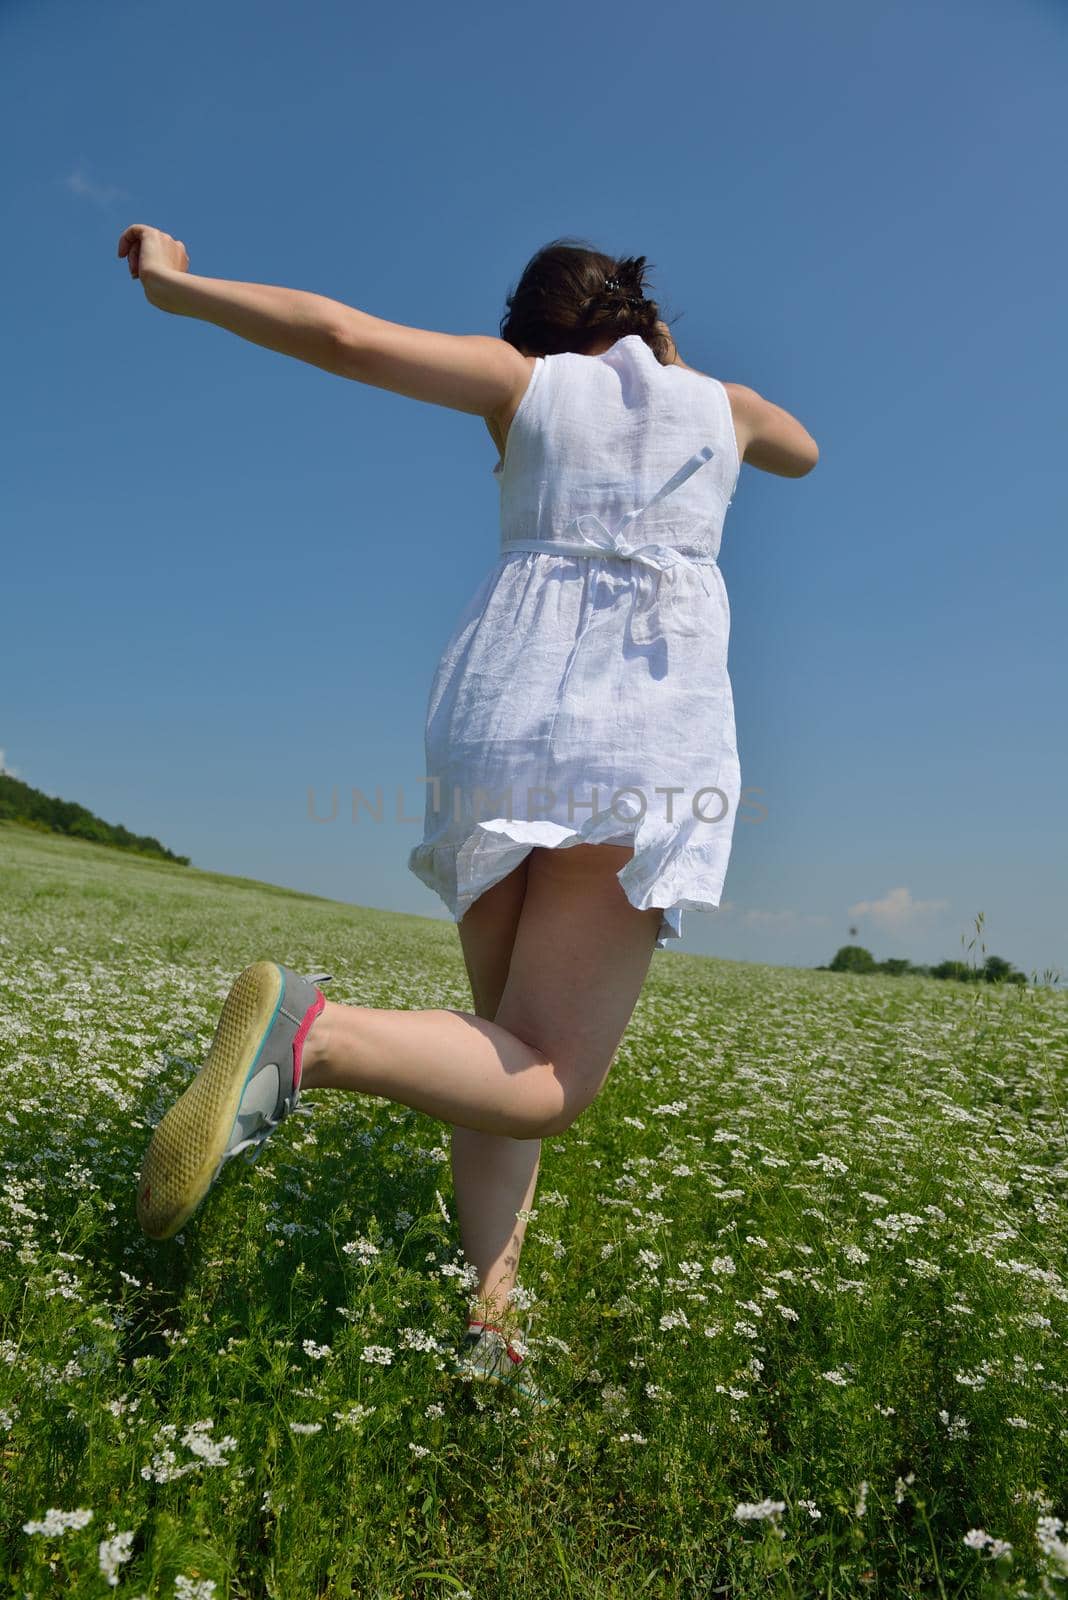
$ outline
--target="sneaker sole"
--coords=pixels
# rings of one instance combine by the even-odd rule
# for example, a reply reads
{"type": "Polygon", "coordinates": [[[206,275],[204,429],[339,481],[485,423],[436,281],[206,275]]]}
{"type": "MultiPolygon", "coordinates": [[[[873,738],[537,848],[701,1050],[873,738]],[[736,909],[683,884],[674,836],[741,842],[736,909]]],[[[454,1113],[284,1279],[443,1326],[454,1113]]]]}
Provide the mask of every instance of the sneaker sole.
{"type": "Polygon", "coordinates": [[[241,1099],[285,993],[283,975],[276,963],[260,961],[244,969],[229,991],[203,1068],[157,1125],[144,1159],[137,1188],[137,1220],[144,1233],[157,1241],[172,1237],[194,1213],[208,1191],[233,1129],[241,1099]]]}

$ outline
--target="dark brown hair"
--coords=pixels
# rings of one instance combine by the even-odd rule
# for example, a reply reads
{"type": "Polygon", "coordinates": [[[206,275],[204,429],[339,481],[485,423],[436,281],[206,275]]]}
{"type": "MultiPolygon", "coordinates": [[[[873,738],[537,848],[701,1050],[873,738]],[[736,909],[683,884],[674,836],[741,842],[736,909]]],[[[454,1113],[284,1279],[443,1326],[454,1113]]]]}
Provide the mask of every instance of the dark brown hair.
{"type": "Polygon", "coordinates": [[[657,302],[647,296],[645,286],[646,256],[618,258],[599,251],[582,240],[563,237],[544,246],[528,261],[517,285],[506,298],[507,311],[500,324],[500,338],[532,355],[545,355],[569,351],[582,354],[608,337],[620,338],[638,333],[663,365],[674,358],[673,341],[662,323],[657,302]]]}

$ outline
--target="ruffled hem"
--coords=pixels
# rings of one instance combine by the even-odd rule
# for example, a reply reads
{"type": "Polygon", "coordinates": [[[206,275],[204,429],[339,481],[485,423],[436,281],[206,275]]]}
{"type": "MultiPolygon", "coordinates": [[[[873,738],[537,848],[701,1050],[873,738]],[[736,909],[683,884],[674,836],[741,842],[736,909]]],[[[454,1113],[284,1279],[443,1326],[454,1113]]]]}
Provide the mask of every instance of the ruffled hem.
{"type": "Polygon", "coordinates": [[[629,901],[638,909],[660,909],[662,914],[655,949],[662,949],[682,936],[682,910],[718,910],[721,897],[721,881],[715,881],[715,865],[703,860],[704,872],[684,872],[685,847],[680,853],[658,841],[642,846],[640,822],[622,823],[616,815],[601,813],[575,829],[547,820],[492,819],[476,823],[463,841],[425,841],[411,849],[408,868],[442,899],[457,923],[480,895],[506,876],[536,847],[565,848],[582,843],[632,844],[635,853],[617,875],[629,901]],[[658,903],[669,881],[685,891],[672,893],[668,904],[658,903]]]}

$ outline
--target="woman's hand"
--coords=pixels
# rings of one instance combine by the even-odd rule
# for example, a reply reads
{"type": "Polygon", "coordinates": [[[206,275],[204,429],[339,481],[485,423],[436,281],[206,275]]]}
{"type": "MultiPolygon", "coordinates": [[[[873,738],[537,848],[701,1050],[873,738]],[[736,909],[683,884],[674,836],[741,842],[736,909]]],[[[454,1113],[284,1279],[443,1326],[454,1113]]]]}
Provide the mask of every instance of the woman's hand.
{"type": "Polygon", "coordinates": [[[183,242],[160,230],[147,225],[136,224],[125,229],[118,242],[118,256],[127,258],[132,278],[141,280],[147,292],[153,275],[168,271],[189,272],[189,257],[183,242]]]}

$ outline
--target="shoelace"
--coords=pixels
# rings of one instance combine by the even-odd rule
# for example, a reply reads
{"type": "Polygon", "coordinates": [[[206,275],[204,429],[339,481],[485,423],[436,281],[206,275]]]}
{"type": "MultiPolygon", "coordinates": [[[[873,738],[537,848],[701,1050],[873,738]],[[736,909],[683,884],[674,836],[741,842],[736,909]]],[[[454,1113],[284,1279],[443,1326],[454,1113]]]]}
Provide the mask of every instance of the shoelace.
{"type": "MultiPolygon", "coordinates": [[[[282,1122],[291,1115],[314,1116],[315,1107],[303,1102],[298,1089],[294,1096],[285,1096],[279,1113],[266,1115],[264,1125],[225,1153],[218,1164],[212,1179],[213,1184],[225,1166],[238,1155],[242,1155],[249,1165],[255,1164],[259,1159],[266,1141],[282,1122]]],[[[332,975],[324,972],[307,975],[307,982],[319,983],[332,981],[332,975]]]]}

